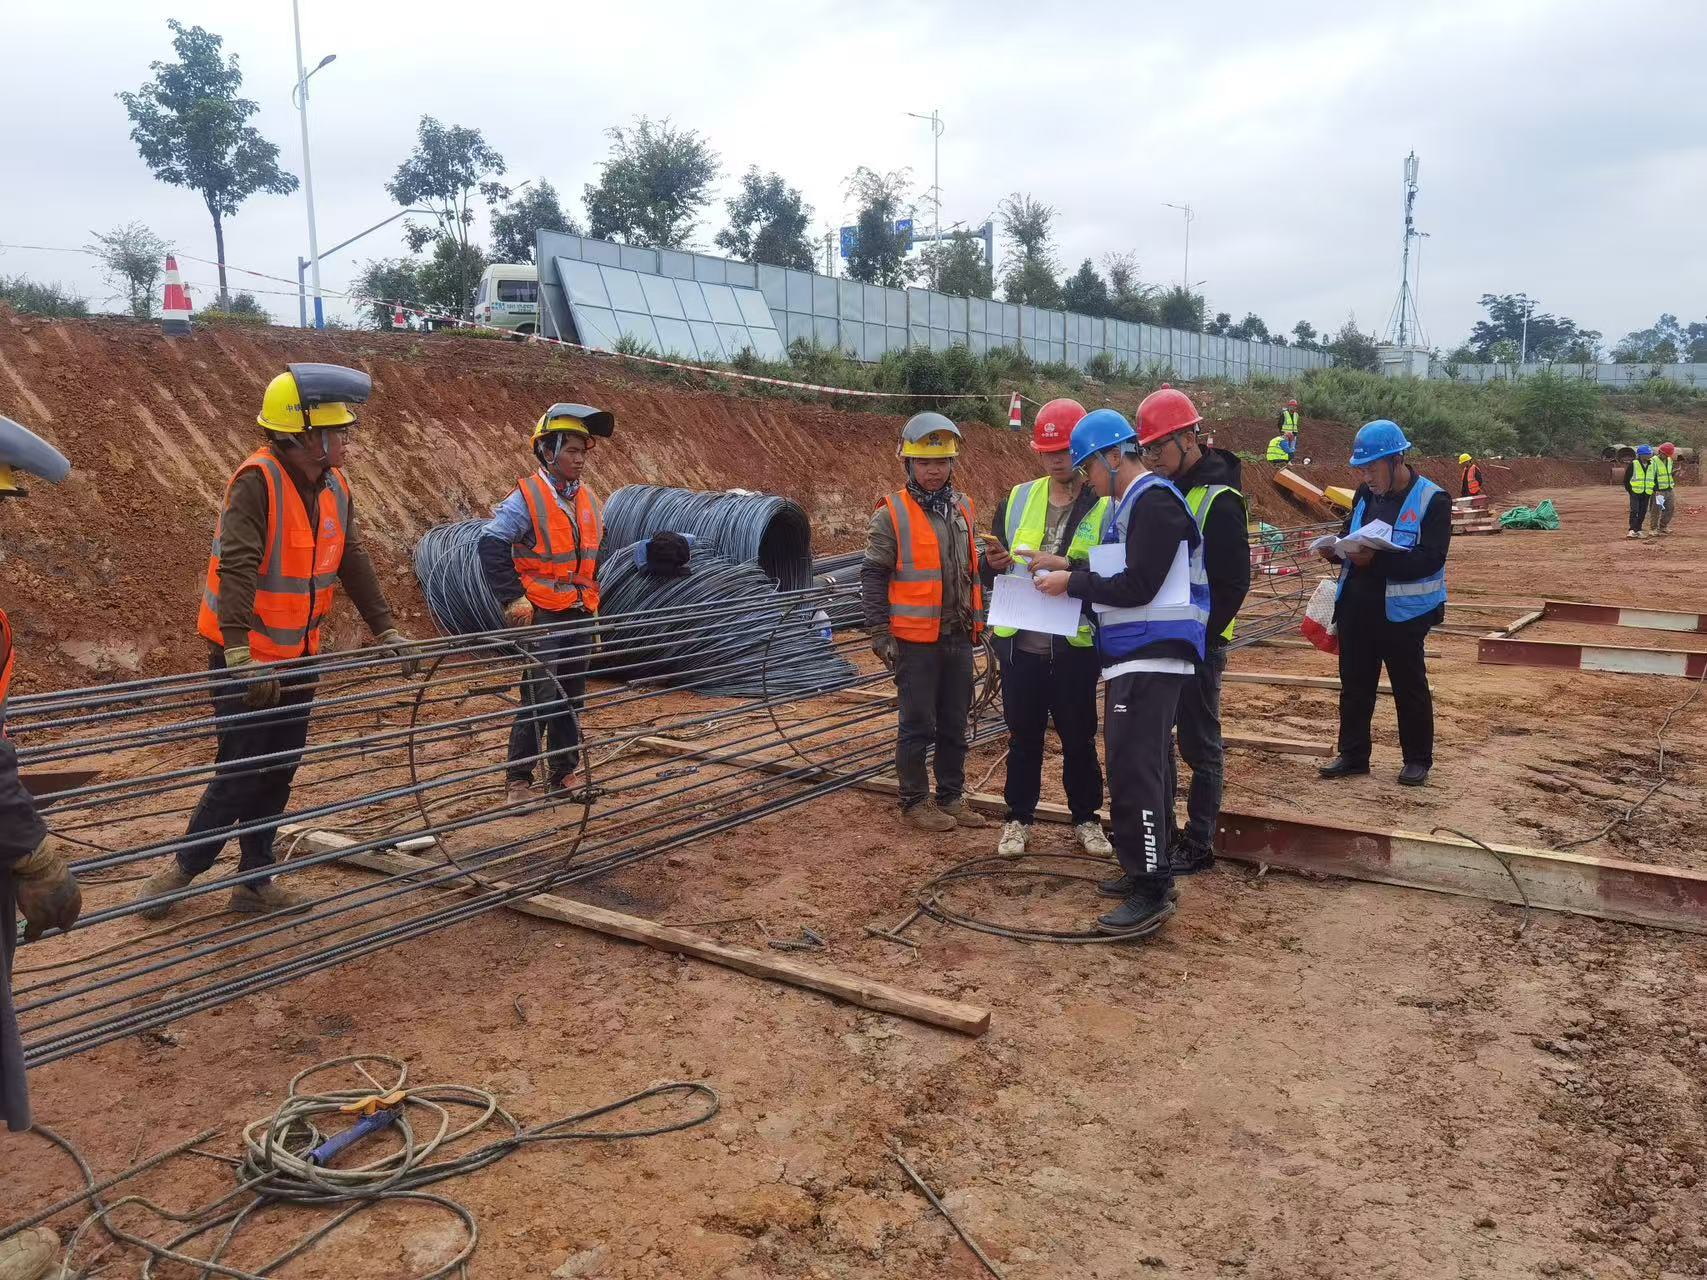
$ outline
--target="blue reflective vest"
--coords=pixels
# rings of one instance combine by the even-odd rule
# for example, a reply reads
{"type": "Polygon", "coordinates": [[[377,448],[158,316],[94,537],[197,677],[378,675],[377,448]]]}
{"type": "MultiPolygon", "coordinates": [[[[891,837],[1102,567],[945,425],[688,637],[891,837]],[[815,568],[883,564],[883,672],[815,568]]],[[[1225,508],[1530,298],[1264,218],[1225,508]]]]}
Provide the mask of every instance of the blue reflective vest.
{"type": "MultiPolygon", "coordinates": [[[[1190,642],[1200,660],[1205,656],[1210,600],[1201,536],[1195,548],[1183,539],[1179,546],[1186,549],[1189,557],[1189,600],[1185,604],[1168,606],[1151,602],[1131,608],[1095,608],[1098,651],[1106,667],[1136,656],[1147,647],[1167,640],[1190,642]]],[[[1172,483],[1150,472],[1133,484],[1114,510],[1114,516],[1104,533],[1103,543],[1125,546],[1132,508],[1148,489],[1164,487],[1196,523],[1186,498],[1172,483]]]]}
{"type": "MultiPolygon", "coordinates": [[[[1387,581],[1385,585],[1385,615],[1388,621],[1401,622],[1416,619],[1444,606],[1447,598],[1444,563],[1439,571],[1425,578],[1414,581],[1387,581]]],[[[1407,549],[1415,546],[1420,536],[1421,526],[1428,505],[1434,495],[1442,492],[1440,487],[1419,474],[1415,483],[1401,505],[1392,540],[1407,549]]],[[[1360,496],[1352,514],[1350,528],[1353,533],[1364,523],[1365,500],[1360,496]]],[[[1336,597],[1342,595],[1350,564],[1342,563],[1336,597]]]]}

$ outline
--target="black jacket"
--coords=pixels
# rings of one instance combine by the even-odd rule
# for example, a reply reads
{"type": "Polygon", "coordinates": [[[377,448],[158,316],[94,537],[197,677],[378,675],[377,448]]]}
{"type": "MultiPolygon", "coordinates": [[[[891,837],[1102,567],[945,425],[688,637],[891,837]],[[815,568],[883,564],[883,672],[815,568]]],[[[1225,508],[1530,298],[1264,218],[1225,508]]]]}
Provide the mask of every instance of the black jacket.
{"type": "MultiPolygon", "coordinates": [[[[1210,647],[1222,646],[1221,632],[1235,618],[1248,593],[1251,581],[1247,504],[1242,494],[1236,501],[1232,495],[1224,495],[1212,504],[1203,530],[1205,568],[1211,592],[1209,639],[1210,647]]],[[[1196,466],[1175,481],[1183,494],[1198,486],[1225,485],[1240,491],[1242,482],[1242,466],[1236,455],[1224,449],[1207,448],[1196,466]]]]}
{"type": "MultiPolygon", "coordinates": [[[[1121,608],[1133,608],[1150,603],[1165,582],[1181,540],[1196,549],[1202,539],[1196,523],[1184,503],[1164,489],[1156,486],[1139,498],[1131,512],[1126,538],[1124,571],[1112,577],[1095,576],[1087,569],[1072,570],[1067,593],[1086,602],[1121,608]]],[[[1130,658],[1169,657],[1199,661],[1194,647],[1185,641],[1165,640],[1145,646],[1130,658]]]]}
{"type": "MultiPolygon", "coordinates": [[[[1336,608],[1336,620],[1351,616],[1372,619],[1385,617],[1385,585],[1387,581],[1415,581],[1436,573],[1446,562],[1451,536],[1451,497],[1443,490],[1434,495],[1424,513],[1417,546],[1408,552],[1377,551],[1367,569],[1352,565],[1336,608]]],[[[1422,477],[1418,472],[1403,492],[1373,496],[1366,485],[1359,485],[1353,499],[1354,512],[1359,502],[1365,503],[1365,523],[1379,519],[1395,526],[1404,500],[1422,477]]],[[[1430,627],[1444,622],[1443,607],[1403,625],[1430,627]]],[[[1342,536],[1350,532],[1351,516],[1342,523],[1342,536]]]]}

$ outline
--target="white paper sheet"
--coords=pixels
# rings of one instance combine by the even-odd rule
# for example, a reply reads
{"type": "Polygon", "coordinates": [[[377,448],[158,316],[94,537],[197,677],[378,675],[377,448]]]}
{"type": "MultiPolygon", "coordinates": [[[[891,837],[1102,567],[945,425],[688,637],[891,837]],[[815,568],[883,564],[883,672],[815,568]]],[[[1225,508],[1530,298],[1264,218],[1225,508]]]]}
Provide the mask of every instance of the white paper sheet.
{"type": "MultiPolygon", "coordinates": [[[[1166,607],[1182,607],[1190,602],[1190,572],[1188,547],[1182,543],[1178,548],[1167,577],[1151,603],[1166,607]]],[[[1126,562],[1126,549],[1122,543],[1099,544],[1091,549],[1089,564],[1091,572],[1101,577],[1113,577],[1124,571],[1126,562]]],[[[1099,613],[1106,612],[1111,606],[1092,604],[1093,612],[1099,613]]]]}
{"type": "Polygon", "coordinates": [[[1396,551],[1409,550],[1392,541],[1393,528],[1385,521],[1370,521],[1356,531],[1344,537],[1325,535],[1310,544],[1310,551],[1327,549],[1338,553],[1341,549],[1352,550],[1367,547],[1375,550],[1396,551]]]}
{"type": "Polygon", "coordinates": [[[991,625],[1069,637],[1077,633],[1081,619],[1081,601],[1069,596],[1050,597],[1038,589],[1029,576],[1003,574],[996,577],[990,604],[988,621],[991,625]]]}

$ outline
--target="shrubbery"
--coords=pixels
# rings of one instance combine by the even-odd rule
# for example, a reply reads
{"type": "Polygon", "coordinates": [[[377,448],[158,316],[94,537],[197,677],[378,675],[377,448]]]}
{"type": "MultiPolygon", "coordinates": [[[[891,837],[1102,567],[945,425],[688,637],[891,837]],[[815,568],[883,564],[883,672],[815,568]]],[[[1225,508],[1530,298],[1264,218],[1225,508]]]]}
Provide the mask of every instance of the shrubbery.
{"type": "Polygon", "coordinates": [[[0,301],[22,313],[54,317],[82,318],[89,314],[87,300],[61,287],[58,283],[48,284],[34,281],[22,275],[0,276],[0,301]]]}

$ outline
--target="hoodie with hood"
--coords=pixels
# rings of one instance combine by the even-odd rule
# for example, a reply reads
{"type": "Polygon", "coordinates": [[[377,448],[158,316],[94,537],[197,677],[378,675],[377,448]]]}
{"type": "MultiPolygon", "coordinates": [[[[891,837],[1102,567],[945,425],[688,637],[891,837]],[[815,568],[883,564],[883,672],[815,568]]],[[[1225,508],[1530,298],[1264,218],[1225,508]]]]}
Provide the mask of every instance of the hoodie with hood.
{"type": "Polygon", "coordinates": [[[1183,494],[1198,486],[1225,485],[1240,492],[1240,496],[1222,495],[1211,505],[1204,529],[1204,559],[1212,599],[1208,626],[1211,649],[1225,645],[1221,635],[1228,623],[1235,618],[1248,593],[1251,580],[1247,504],[1242,495],[1242,470],[1239,458],[1228,450],[1210,447],[1203,450],[1199,463],[1173,481],[1183,494]]]}

